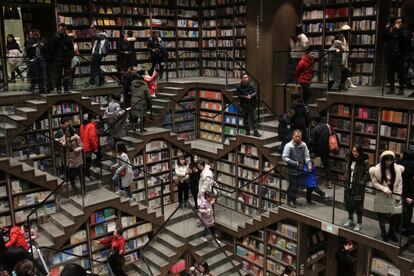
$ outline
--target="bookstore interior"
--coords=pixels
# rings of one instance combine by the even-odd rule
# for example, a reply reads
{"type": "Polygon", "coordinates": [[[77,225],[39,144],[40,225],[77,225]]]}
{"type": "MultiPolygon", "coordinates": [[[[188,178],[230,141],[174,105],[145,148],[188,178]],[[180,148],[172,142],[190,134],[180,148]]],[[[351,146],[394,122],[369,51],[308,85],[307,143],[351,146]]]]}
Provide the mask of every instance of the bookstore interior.
{"type": "Polygon", "coordinates": [[[0,275],[127,275],[384,276],[414,276],[414,1],[408,0],[1,0],[0,9],[0,275]]]}

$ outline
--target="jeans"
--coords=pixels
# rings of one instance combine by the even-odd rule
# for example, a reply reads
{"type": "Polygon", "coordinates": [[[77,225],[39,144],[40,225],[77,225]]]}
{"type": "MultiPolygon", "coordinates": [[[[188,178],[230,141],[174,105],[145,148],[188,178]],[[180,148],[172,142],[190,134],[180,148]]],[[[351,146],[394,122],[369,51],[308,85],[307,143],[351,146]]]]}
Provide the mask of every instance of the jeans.
{"type": "Polygon", "coordinates": [[[299,187],[303,186],[304,182],[304,174],[294,175],[289,174],[289,185],[287,191],[287,198],[288,202],[296,202],[297,192],[298,187],[299,187]]]}
{"type": "Polygon", "coordinates": [[[104,76],[103,72],[100,67],[102,62],[103,56],[101,55],[92,55],[92,57],[90,63],[90,75],[89,84],[91,85],[95,85],[96,83],[96,78],[98,78],[98,85],[103,85],[104,83],[104,76]]]}
{"type": "Polygon", "coordinates": [[[255,100],[250,100],[249,102],[243,105],[242,106],[242,111],[241,109],[243,119],[243,123],[245,127],[247,134],[252,130],[256,132],[257,130],[257,126],[256,109],[256,105],[257,105],[255,100]]]}
{"type": "MultiPolygon", "coordinates": [[[[355,210],[357,215],[357,223],[361,224],[362,222],[362,218],[363,212],[362,208],[359,208],[355,210]]],[[[348,210],[348,218],[351,220],[353,220],[353,215],[354,211],[352,210],[348,210]]]]}
{"type": "Polygon", "coordinates": [[[341,88],[341,73],[342,69],[341,68],[341,64],[337,62],[332,62],[330,66],[331,83],[332,82],[333,82],[332,87],[329,89],[338,90],[341,88]]]}
{"type": "Polygon", "coordinates": [[[179,182],[178,187],[178,198],[179,204],[181,204],[188,201],[189,193],[189,186],[188,182],[184,182],[186,181],[182,182],[179,182]]]}
{"type": "Polygon", "coordinates": [[[122,184],[120,185],[127,194],[128,198],[132,198],[132,195],[131,186],[126,187],[122,187],[122,184]]]}
{"type": "Polygon", "coordinates": [[[209,235],[209,231],[207,230],[211,230],[210,231],[215,238],[215,231],[214,226],[210,226],[206,228],[204,228],[203,232],[202,237],[207,237],[205,236],[209,235]]]}
{"type": "Polygon", "coordinates": [[[71,62],[70,60],[58,60],[56,63],[56,87],[58,91],[61,90],[62,82],[62,78],[63,80],[63,87],[65,91],[69,91],[70,78],[71,62]]]}

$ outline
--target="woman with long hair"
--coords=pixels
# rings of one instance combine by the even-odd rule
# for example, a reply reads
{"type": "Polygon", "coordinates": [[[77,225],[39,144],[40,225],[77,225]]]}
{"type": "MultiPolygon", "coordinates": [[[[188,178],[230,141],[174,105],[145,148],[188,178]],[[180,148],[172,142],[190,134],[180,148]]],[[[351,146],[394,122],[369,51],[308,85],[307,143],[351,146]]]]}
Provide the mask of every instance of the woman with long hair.
{"type": "Polygon", "coordinates": [[[19,68],[19,64],[21,63],[21,58],[22,52],[19,45],[16,40],[13,34],[8,34],[7,37],[6,42],[7,60],[11,73],[11,78],[10,82],[15,84],[16,72],[18,77],[21,73],[21,72],[19,68]]]}
{"type": "Polygon", "coordinates": [[[345,207],[348,212],[348,219],[343,226],[348,227],[355,226],[353,231],[360,231],[362,227],[362,217],[365,193],[365,188],[369,179],[368,168],[369,170],[368,157],[363,151],[363,148],[361,144],[359,144],[352,147],[350,156],[347,159],[347,165],[345,173],[345,184],[344,203],[345,207]],[[355,211],[357,215],[357,223],[358,224],[354,225],[353,215],[355,211]]]}
{"type": "Polygon", "coordinates": [[[115,173],[118,177],[118,182],[120,179],[120,184],[122,188],[127,194],[130,199],[132,199],[131,185],[132,181],[132,170],[131,163],[128,156],[127,151],[125,144],[121,143],[117,143],[116,145],[117,153],[117,162],[112,168],[112,169],[116,169],[115,173]]]}
{"type": "Polygon", "coordinates": [[[193,197],[195,209],[198,209],[198,203],[197,201],[198,193],[200,176],[201,172],[198,167],[199,157],[195,154],[194,153],[191,157],[191,162],[189,167],[190,171],[189,178],[190,176],[189,182],[190,190],[193,197]]]}
{"type": "Polygon", "coordinates": [[[403,151],[401,160],[400,165],[404,166],[405,170],[402,174],[403,187],[402,192],[403,202],[402,225],[401,225],[404,230],[403,233],[404,235],[409,236],[414,233],[414,229],[411,222],[413,213],[414,193],[414,152],[408,149],[403,151]]]}
{"type": "Polygon", "coordinates": [[[401,196],[403,183],[402,182],[402,174],[404,171],[404,167],[395,163],[395,154],[391,151],[384,151],[380,157],[380,163],[375,166],[370,168],[369,171],[373,185],[376,190],[376,196],[374,200],[374,211],[377,213],[382,239],[387,242],[389,241],[398,242],[398,239],[395,233],[398,223],[398,219],[402,212],[402,198],[401,196]],[[386,223],[389,223],[389,228],[388,233],[386,230],[386,223]]]}
{"type": "Polygon", "coordinates": [[[181,208],[185,208],[188,200],[189,184],[189,166],[187,165],[187,161],[183,155],[180,155],[177,163],[175,168],[175,172],[177,177],[178,187],[178,198],[179,204],[181,208]]]}

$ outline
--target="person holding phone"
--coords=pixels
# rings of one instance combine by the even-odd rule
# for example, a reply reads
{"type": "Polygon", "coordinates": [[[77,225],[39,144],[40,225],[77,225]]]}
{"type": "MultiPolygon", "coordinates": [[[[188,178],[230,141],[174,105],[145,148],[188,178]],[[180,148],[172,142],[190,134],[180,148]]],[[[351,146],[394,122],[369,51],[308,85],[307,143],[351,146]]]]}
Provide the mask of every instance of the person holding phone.
{"type": "Polygon", "coordinates": [[[355,259],[352,255],[351,252],[353,251],[354,247],[353,242],[350,240],[344,240],[344,241],[341,245],[340,249],[336,254],[335,258],[336,257],[338,268],[338,276],[353,276],[355,275],[354,268],[355,259]]]}
{"type": "Polygon", "coordinates": [[[283,150],[282,159],[287,163],[288,167],[289,180],[289,184],[287,192],[287,197],[288,205],[293,208],[302,205],[296,201],[298,187],[303,186],[305,179],[305,172],[302,166],[306,165],[308,170],[308,171],[312,171],[312,163],[310,158],[310,154],[307,145],[302,140],[302,131],[297,129],[293,131],[292,141],[286,144],[283,150]]]}

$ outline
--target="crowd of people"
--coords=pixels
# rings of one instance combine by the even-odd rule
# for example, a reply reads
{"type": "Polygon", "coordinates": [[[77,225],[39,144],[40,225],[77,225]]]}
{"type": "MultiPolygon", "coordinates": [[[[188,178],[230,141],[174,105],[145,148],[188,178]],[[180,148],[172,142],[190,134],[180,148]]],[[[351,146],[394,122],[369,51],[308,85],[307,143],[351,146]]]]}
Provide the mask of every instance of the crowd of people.
{"type": "MultiPolygon", "coordinates": [[[[6,41],[7,62],[11,76],[8,83],[15,83],[17,78],[23,77],[23,72],[27,70],[26,75],[30,83],[30,91],[42,93],[51,93],[55,88],[57,93],[61,93],[63,88],[64,93],[69,93],[73,85],[76,70],[80,66],[81,62],[85,62],[89,63],[89,78],[86,87],[101,86],[105,84],[105,71],[101,68],[106,56],[112,51],[117,54],[117,76],[116,80],[120,83],[124,83],[124,76],[131,67],[136,68],[138,61],[136,55],[135,45],[136,39],[133,35],[133,31],[128,31],[120,37],[116,44],[116,49],[112,49],[111,43],[104,31],[94,26],[91,27],[90,34],[92,45],[84,44],[90,47],[91,52],[89,54],[81,55],[77,44],[73,42],[73,33],[68,33],[66,23],[60,23],[56,34],[51,39],[45,39],[41,34],[40,29],[32,29],[28,34],[27,39],[23,48],[19,44],[16,40],[13,34],[8,34],[6,41]],[[21,71],[20,67],[23,65],[24,57],[27,57],[27,69],[21,71]]],[[[144,80],[151,83],[151,92],[156,91],[156,85],[155,80],[156,76],[162,79],[164,68],[164,63],[168,57],[168,53],[165,48],[161,39],[158,31],[154,31],[152,36],[148,40],[147,46],[150,53],[150,60],[152,65],[149,69],[151,75],[144,80]]]]}
{"type": "MultiPolygon", "coordinates": [[[[361,231],[366,188],[371,187],[375,190],[374,207],[373,211],[376,212],[381,233],[381,237],[385,241],[397,242],[397,231],[411,237],[414,233],[412,219],[414,198],[414,151],[407,149],[397,156],[394,152],[387,150],[382,152],[379,163],[370,168],[367,155],[362,145],[357,144],[350,147],[350,153],[346,160],[346,168],[344,172],[344,206],[348,213],[348,219],[344,222],[343,226],[351,228],[355,231],[361,231]],[[356,212],[356,225],[353,219],[356,212]],[[385,224],[389,224],[388,231],[385,224]]],[[[290,119],[294,113],[293,109],[283,116],[285,122],[282,128],[285,132],[282,158],[287,164],[287,172],[289,179],[289,185],[287,191],[287,203],[292,209],[303,204],[297,200],[298,189],[307,188],[306,199],[308,205],[314,205],[312,198],[312,192],[318,193],[323,200],[331,200],[317,186],[309,175],[315,174],[313,166],[316,158],[320,158],[323,169],[326,187],[331,190],[333,181],[339,179],[332,179],[329,158],[329,154],[334,153],[330,146],[330,135],[336,135],[332,131],[330,126],[320,118],[316,118],[316,124],[311,131],[308,144],[303,140],[304,134],[303,130],[295,128],[290,119]],[[287,138],[290,133],[290,142],[287,138]],[[309,170],[314,172],[309,174],[309,170]]]]}
{"type": "MultiPolygon", "coordinates": [[[[414,77],[414,33],[406,23],[405,25],[404,18],[393,18],[385,28],[384,35],[384,40],[385,44],[384,53],[388,84],[389,88],[386,94],[391,94],[404,95],[404,88],[414,88],[412,81],[414,77]],[[399,87],[397,93],[395,90],[396,75],[398,78],[399,87]]],[[[330,47],[326,52],[319,53],[318,59],[326,59],[328,64],[328,91],[334,91],[346,90],[357,87],[352,83],[352,69],[349,63],[350,54],[351,54],[349,43],[351,27],[346,24],[336,31],[330,47]]],[[[315,52],[301,25],[297,25],[295,31],[290,40],[290,73],[288,82],[296,83],[301,86],[304,102],[306,106],[313,92],[311,87],[314,77],[315,52]]],[[[414,91],[407,96],[414,97],[414,91]]],[[[364,53],[354,53],[358,56],[364,53]]]]}

